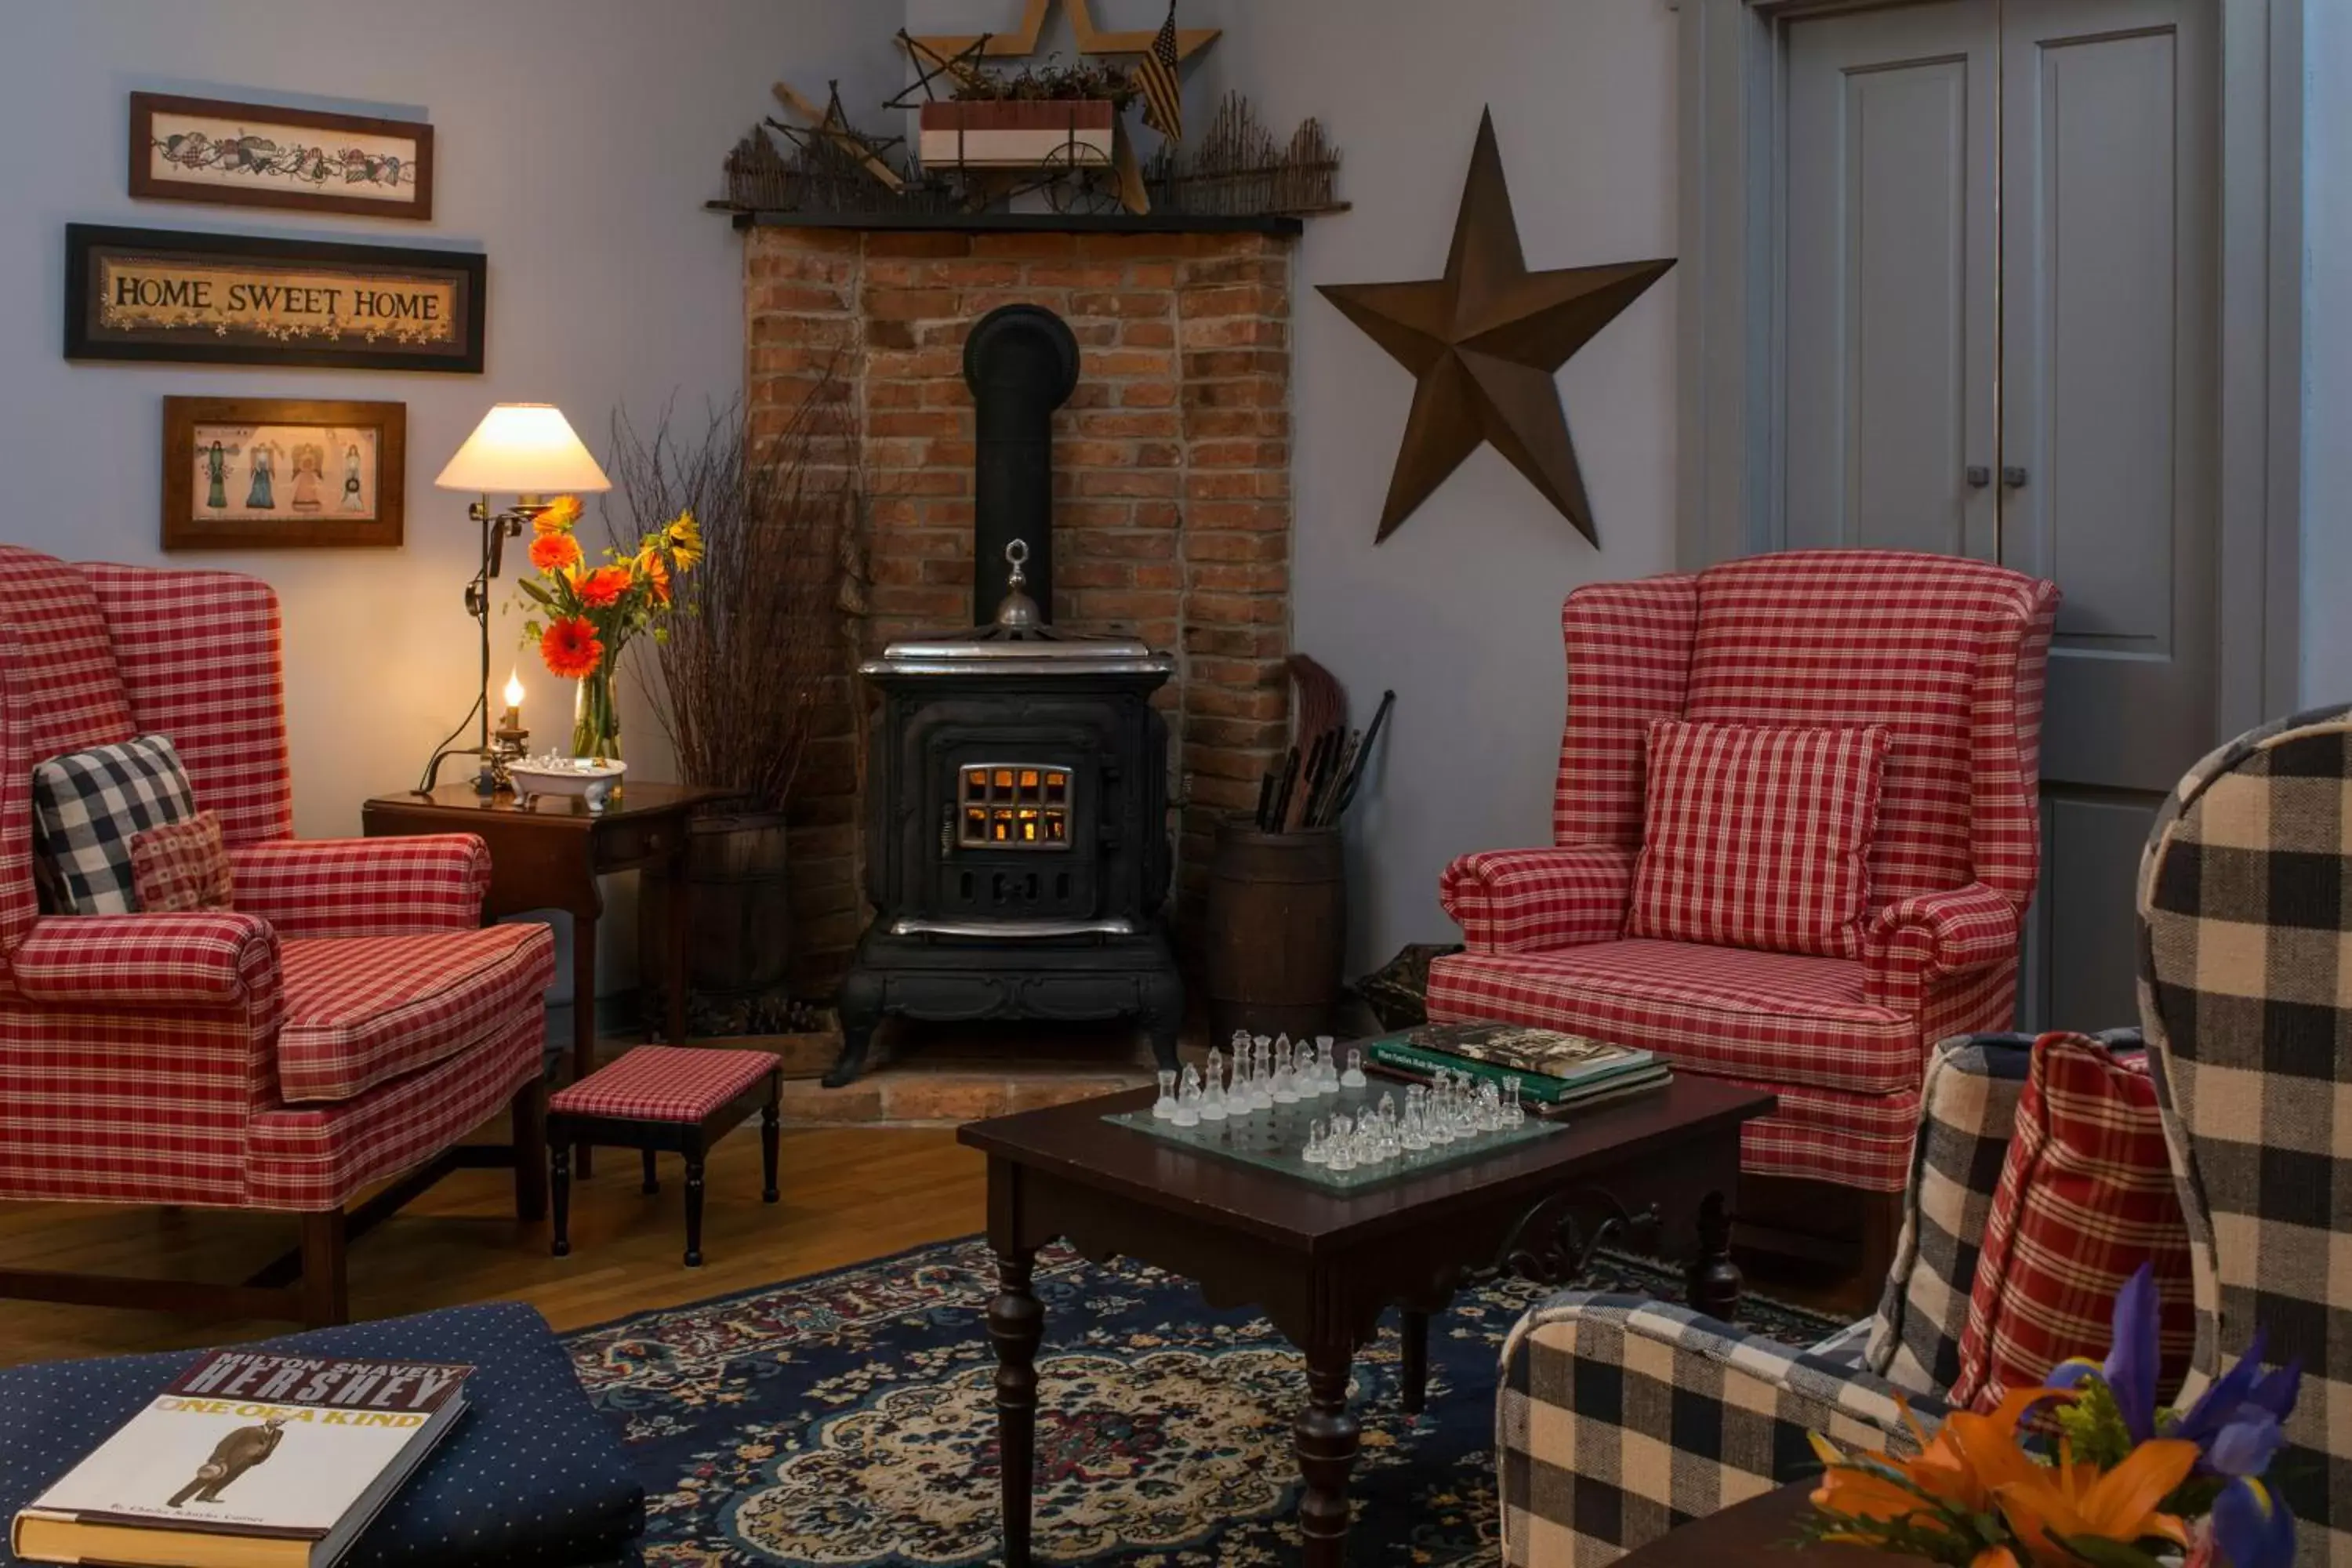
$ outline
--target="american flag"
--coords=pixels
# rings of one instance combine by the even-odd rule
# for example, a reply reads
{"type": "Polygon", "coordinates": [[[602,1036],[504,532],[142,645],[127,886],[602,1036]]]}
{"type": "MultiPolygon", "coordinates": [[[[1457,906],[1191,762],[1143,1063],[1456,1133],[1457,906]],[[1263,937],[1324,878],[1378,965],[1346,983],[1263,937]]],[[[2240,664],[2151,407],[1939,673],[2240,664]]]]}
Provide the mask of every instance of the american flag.
{"type": "Polygon", "coordinates": [[[1137,69],[1137,79],[1145,100],[1143,121],[1172,142],[1181,142],[1182,135],[1181,86],[1178,68],[1180,58],[1174,0],[1171,0],[1169,15],[1137,69]]]}

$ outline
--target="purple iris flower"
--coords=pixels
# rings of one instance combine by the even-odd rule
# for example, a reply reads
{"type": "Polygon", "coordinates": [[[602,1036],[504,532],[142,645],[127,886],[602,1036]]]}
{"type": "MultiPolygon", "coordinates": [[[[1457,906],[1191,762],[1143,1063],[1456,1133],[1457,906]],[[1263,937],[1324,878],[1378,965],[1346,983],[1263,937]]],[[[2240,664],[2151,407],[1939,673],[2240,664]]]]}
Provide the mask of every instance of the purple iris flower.
{"type": "Polygon", "coordinates": [[[2231,1481],[2214,1502],[2210,1518],[2215,1543],[2231,1568],[2291,1568],[2294,1556],[2294,1520],[2285,1507],[2258,1480],[2241,1477],[2231,1481]]]}
{"type": "Polygon", "coordinates": [[[2169,1436],[2197,1443],[2202,1453],[2200,1472],[2242,1478],[2261,1476],[2284,1438],[2283,1424],[2294,1406],[2299,1394],[2300,1364],[2296,1359],[2273,1369],[2263,1367],[2264,1336],[2258,1327],[2246,1351],[2174,1425],[2169,1436]]]}
{"type": "Polygon", "coordinates": [[[2110,1353],[2100,1366],[2078,1359],[2055,1368],[2047,1382],[2053,1388],[2072,1387],[2089,1373],[2096,1373],[2111,1393],[2132,1444],[2138,1445],[2155,1436],[2160,1305],[2150,1263],[2143,1263],[2118,1290],[2115,1307],[2110,1353]]]}

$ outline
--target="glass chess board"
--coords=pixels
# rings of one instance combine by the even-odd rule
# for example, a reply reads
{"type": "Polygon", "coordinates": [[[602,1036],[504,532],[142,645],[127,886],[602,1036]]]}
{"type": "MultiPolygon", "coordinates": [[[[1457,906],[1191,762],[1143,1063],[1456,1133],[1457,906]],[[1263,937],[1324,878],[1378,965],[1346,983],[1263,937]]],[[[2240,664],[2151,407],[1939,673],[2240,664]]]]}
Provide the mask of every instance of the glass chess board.
{"type": "Polygon", "coordinates": [[[1104,1120],[1192,1150],[1282,1173],[1328,1191],[1354,1191],[1466,1163],[1567,1130],[1568,1123],[1534,1118],[1497,1131],[1475,1133],[1422,1151],[1404,1150],[1392,1159],[1339,1172],[1302,1158],[1314,1125],[1341,1112],[1354,1120],[1389,1096],[1402,1109],[1404,1085],[1375,1077],[1367,1088],[1350,1089],[1189,1127],[1153,1118],[1150,1109],[1106,1114],[1104,1120]]]}

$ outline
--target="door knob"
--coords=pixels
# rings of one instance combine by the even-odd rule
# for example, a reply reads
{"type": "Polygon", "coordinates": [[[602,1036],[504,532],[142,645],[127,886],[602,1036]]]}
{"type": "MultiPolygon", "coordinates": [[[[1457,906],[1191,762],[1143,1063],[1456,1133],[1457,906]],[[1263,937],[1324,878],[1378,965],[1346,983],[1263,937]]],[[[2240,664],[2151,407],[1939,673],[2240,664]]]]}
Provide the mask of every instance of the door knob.
{"type": "Polygon", "coordinates": [[[2020,466],[2005,466],[2001,470],[2001,479],[2004,486],[2012,489],[2024,487],[2027,483],[2029,476],[2026,468],[2020,466]]]}
{"type": "Polygon", "coordinates": [[[1991,476],[1990,468],[1983,465],[1969,465],[1964,471],[1965,481],[1970,488],[1982,489],[1990,484],[1991,476]]]}

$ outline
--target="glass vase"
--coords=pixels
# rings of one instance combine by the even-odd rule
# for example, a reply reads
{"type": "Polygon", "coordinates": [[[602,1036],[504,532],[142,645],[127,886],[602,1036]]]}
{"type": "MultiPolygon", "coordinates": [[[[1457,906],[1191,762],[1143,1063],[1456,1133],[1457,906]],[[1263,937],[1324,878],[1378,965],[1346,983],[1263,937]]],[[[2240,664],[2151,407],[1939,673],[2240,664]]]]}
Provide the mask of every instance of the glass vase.
{"type": "Polygon", "coordinates": [[[575,757],[601,761],[620,760],[619,716],[613,674],[609,660],[579,680],[576,694],[572,750],[575,757]]]}

